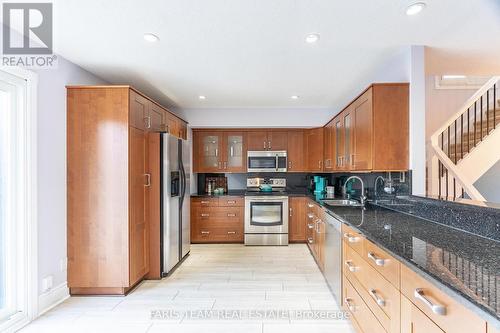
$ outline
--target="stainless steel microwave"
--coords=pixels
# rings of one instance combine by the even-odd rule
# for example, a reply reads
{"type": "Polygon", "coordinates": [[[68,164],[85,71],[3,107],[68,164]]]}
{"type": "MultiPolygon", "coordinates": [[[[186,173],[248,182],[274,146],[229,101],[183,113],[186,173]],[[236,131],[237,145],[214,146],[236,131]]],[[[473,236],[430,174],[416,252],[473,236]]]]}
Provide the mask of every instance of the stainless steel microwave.
{"type": "Polygon", "coordinates": [[[247,164],[247,172],[287,172],[287,151],[248,151],[247,164]]]}

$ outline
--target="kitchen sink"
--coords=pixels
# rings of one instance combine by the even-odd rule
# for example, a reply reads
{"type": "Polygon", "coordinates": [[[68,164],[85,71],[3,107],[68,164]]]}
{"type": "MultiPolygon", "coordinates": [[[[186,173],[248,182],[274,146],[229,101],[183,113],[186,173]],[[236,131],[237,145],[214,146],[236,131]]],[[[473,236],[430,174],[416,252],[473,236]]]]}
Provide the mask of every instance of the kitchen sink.
{"type": "Polygon", "coordinates": [[[363,206],[361,203],[355,200],[347,199],[324,199],[326,200],[321,200],[322,202],[323,203],[330,206],[340,206],[355,207],[359,207],[363,206]]]}

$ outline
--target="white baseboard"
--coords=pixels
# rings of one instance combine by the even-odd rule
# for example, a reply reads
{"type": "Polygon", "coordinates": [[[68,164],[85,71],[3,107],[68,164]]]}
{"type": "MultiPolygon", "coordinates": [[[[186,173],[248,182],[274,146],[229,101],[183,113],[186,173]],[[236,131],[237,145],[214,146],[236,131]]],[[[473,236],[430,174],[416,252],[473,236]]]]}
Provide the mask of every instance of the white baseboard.
{"type": "Polygon", "coordinates": [[[47,292],[39,295],[38,300],[38,316],[39,316],[53,308],[68,298],[69,298],[69,290],[66,282],[65,282],[51,289],[47,292]]]}

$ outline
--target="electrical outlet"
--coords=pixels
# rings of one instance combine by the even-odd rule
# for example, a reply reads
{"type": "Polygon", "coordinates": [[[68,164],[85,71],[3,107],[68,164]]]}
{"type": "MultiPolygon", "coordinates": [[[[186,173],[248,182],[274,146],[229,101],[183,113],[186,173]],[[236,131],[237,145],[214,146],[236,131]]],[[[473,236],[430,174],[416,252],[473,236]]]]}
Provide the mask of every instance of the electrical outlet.
{"type": "Polygon", "coordinates": [[[46,277],[42,280],[42,292],[46,292],[53,288],[53,277],[54,276],[50,275],[46,277]]]}
{"type": "Polygon", "coordinates": [[[67,271],[67,258],[63,258],[61,259],[60,260],[60,264],[59,262],[60,267],[60,271],[63,272],[67,271]]]}

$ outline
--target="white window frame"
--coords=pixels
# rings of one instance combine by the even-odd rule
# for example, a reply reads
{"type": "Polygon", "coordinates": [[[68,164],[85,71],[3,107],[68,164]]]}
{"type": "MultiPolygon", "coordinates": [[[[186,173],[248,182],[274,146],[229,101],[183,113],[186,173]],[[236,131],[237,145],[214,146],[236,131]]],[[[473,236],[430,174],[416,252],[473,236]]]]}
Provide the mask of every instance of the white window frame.
{"type": "Polygon", "coordinates": [[[17,282],[18,285],[26,288],[19,305],[21,306],[20,311],[13,315],[6,321],[0,323],[0,332],[13,332],[27,324],[38,316],[38,265],[37,202],[37,94],[38,76],[35,72],[18,67],[12,67],[0,66],[0,70],[21,79],[26,81],[26,88],[25,105],[22,116],[24,124],[22,130],[17,138],[24,146],[23,155],[24,153],[24,171],[23,169],[24,182],[23,187],[19,189],[24,210],[21,221],[21,230],[23,230],[23,238],[19,245],[18,250],[20,254],[24,257],[20,264],[24,274],[17,282]]]}

